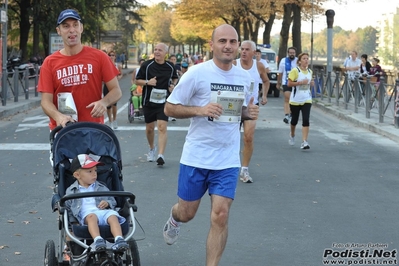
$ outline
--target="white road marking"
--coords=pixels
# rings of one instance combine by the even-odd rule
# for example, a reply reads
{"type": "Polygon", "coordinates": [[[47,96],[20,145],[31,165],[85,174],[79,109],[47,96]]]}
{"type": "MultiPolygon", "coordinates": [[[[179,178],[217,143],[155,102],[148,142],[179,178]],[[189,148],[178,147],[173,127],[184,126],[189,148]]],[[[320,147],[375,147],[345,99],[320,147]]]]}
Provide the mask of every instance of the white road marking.
{"type": "Polygon", "coordinates": [[[19,124],[15,132],[19,132],[29,130],[33,128],[44,127],[48,127],[49,120],[47,116],[45,115],[40,115],[38,116],[29,117],[25,118],[22,122],[24,123],[19,124]],[[34,123],[25,123],[23,122],[28,122],[35,121],[35,120],[39,120],[38,122],[34,123]]]}
{"type": "Polygon", "coordinates": [[[49,151],[50,149],[50,144],[48,143],[0,143],[0,150],[21,150],[28,151],[26,150],[32,151],[45,150],[49,151]]]}
{"type": "MultiPolygon", "coordinates": [[[[0,143],[0,150],[4,151],[8,150],[9,151],[16,151],[20,150],[29,151],[50,150],[50,144],[48,143],[0,143]]],[[[117,130],[114,131],[145,131],[145,126],[119,126],[117,130]]],[[[187,131],[189,127],[175,127],[171,126],[173,127],[168,127],[168,131],[187,131]]],[[[154,129],[157,130],[157,128],[154,129]]]]}

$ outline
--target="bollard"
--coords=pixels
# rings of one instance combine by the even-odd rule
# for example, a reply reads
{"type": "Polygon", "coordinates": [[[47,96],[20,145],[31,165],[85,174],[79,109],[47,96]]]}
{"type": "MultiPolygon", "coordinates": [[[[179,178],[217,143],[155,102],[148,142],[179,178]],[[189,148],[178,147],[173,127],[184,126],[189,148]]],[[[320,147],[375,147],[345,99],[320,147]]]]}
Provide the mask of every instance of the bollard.
{"type": "Polygon", "coordinates": [[[336,106],[339,106],[340,92],[339,84],[337,84],[337,76],[335,76],[335,79],[333,83],[334,84],[333,87],[335,92],[336,100],[336,106]]]}
{"type": "Polygon", "coordinates": [[[331,77],[331,72],[328,72],[327,75],[326,85],[327,89],[328,97],[328,103],[331,103],[332,90],[331,77]]]}
{"type": "Polygon", "coordinates": [[[324,80],[324,76],[323,72],[321,72],[319,73],[320,77],[319,83],[321,87],[320,91],[321,89],[321,100],[323,100],[323,98],[325,91],[324,80]]]}
{"type": "MultiPolygon", "coordinates": [[[[6,77],[2,77],[2,88],[1,92],[2,102],[2,106],[6,106],[7,99],[8,95],[8,87],[6,83],[6,77]]],[[[7,75],[7,79],[8,77],[8,72],[3,72],[3,75],[7,75]]]]}
{"type": "Polygon", "coordinates": [[[399,128],[399,101],[398,97],[399,93],[399,79],[396,79],[395,89],[392,91],[394,91],[395,107],[394,124],[396,128],[399,128]]]}
{"type": "Polygon", "coordinates": [[[361,96],[360,93],[360,88],[359,77],[357,76],[356,75],[353,82],[354,96],[355,110],[358,110],[358,106],[360,105],[360,100],[361,96]]]}
{"type": "Polygon", "coordinates": [[[372,92],[370,80],[370,77],[367,77],[367,79],[364,92],[365,92],[365,101],[366,117],[369,118],[370,118],[371,110],[371,96],[372,92]]]}
{"type": "Polygon", "coordinates": [[[34,88],[35,91],[34,92],[35,97],[38,97],[38,93],[37,89],[38,85],[39,69],[39,65],[37,64],[35,64],[35,73],[34,88]]]}
{"type": "Polygon", "coordinates": [[[14,94],[14,102],[18,102],[19,92],[19,74],[18,67],[15,67],[14,69],[13,78],[14,94]]]}
{"type": "Polygon", "coordinates": [[[380,77],[380,82],[378,90],[378,104],[379,122],[382,123],[383,123],[383,120],[385,104],[384,97],[385,99],[385,79],[384,77],[380,77]]]}
{"type": "Polygon", "coordinates": [[[27,67],[24,71],[24,75],[25,87],[24,89],[25,93],[25,99],[29,99],[29,71],[27,67]]]}

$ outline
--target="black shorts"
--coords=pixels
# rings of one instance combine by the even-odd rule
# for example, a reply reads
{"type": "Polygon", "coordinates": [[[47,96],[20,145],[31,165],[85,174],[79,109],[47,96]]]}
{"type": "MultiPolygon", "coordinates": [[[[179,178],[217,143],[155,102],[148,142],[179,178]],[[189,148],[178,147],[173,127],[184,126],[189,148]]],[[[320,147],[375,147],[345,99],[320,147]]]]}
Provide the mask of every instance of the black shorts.
{"type": "Polygon", "coordinates": [[[292,87],[289,87],[286,85],[281,86],[283,87],[283,92],[287,92],[286,91],[292,92],[292,87]]]}
{"type": "Polygon", "coordinates": [[[145,123],[151,123],[156,121],[159,120],[167,121],[168,123],[168,116],[165,115],[164,110],[164,104],[160,104],[159,106],[151,106],[147,105],[143,106],[143,112],[145,120],[145,123]]]}
{"type": "MultiPolygon", "coordinates": [[[[109,92],[108,89],[104,83],[103,90],[103,96],[105,97],[108,93],[109,92]]],[[[112,106],[117,106],[117,103],[112,104],[114,105],[108,106],[107,105],[107,109],[111,109],[112,106]]]]}

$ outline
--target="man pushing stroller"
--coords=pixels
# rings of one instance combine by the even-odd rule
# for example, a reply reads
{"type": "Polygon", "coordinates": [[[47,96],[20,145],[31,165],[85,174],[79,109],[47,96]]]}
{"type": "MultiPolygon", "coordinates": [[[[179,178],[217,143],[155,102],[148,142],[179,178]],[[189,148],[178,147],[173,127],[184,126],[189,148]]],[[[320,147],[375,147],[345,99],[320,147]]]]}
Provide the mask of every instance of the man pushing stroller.
{"type": "MultiPolygon", "coordinates": [[[[125,223],[125,218],[119,215],[117,211],[113,210],[116,205],[115,197],[89,197],[87,198],[80,198],[66,201],[65,205],[71,215],[75,217],[81,225],[87,225],[90,234],[94,241],[95,249],[97,251],[107,250],[106,241],[101,237],[100,232],[99,225],[109,225],[111,232],[115,239],[115,242],[111,249],[123,252],[129,248],[129,246],[122,235],[122,230],[120,224],[125,223]]],[[[80,154],[72,160],[70,169],[74,176],[77,180],[66,190],[66,195],[83,192],[109,191],[108,187],[97,181],[97,165],[104,165],[96,159],[94,155],[80,154]]]]}

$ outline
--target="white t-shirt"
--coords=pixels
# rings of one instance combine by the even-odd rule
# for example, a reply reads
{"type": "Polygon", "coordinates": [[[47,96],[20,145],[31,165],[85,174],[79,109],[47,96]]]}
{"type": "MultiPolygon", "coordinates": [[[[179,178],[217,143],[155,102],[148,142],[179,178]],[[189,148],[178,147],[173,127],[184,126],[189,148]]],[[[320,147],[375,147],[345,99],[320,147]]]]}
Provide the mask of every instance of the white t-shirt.
{"type": "Polygon", "coordinates": [[[306,103],[312,103],[312,97],[310,89],[310,83],[312,79],[312,71],[309,69],[305,71],[301,70],[300,70],[296,67],[290,71],[289,78],[289,79],[293,81],[297,81],[308,80],[308,83],[304,85],[298,85],[292,88],[292,94],[291,92],[289,103],[292,105],[302,105],[306,103]]]}
{"type": "MultiPolygon", "coordinates": [[[[279,68],[278,72],[283,74],[282,79],[282,85],[287,85],[288,79],[288,74],[286,70],[285,61],[288,58],[286,57],[280,61],[279,68]]],[[[297,67],[297,57],[295,57],[294,60],[291,60],[291,70],[297,67]]]]}
{"type": "MultiPolygon", "coordinates": [[[[213,170],[219,170],[234,167],[240,167],[240,134],[239,127],[240,121],[230,122],[220,122],[212,121],[206,117],[197,116],[192,118],[185,141],[180,162],[189,166],[213,170]]],[[[234,65],[228,72],[218,68],[212,59],[203,63],[190,67],[187,72],[183,75],[176,87],[168,98],[167,101],[173,104],[181,104],[187,106],[204,106],[211,102],[215,94],[227,92],[237,93],[242,97],[243,105],[247,105],[244,96],[249,89],[251,82],[251,77],[248,72],[234,65]]]]}
{"type": "MultiPolygon", "coordinates": [[[[89,197],[85,198],[82,198],[82,204],[80,212],[81,212],[82,221],[80,221],[83,225],[84,218],[89,214],[94,212],[98,210],[98,208],[96,205],[95,198],[93,197],[89,197]]],[[[86,192],[94,192],[95,183],[93,183],[87,188],[83,187],[79,185],[79,191],[83,193],[86,192]]]]}
{"type": "Polygon", "coordinates": [[[249,102],[249,101],[252,96],[254,97],[254,102],[252,103],[256,104],[258,103],[259,93],[259,86],[260,82],[262,82],[257,66],[257,60],[255,59],[253,59],[253,63],[251,68],[247,70],[247,69],[242,68],[240,59],[237,59],[236,62],[238,67],[239,67],[247,71],[251,75],[252,79],[253,82],[254,80],[254,85],[252,90],[252,94],[250,91],[246,96],[246,101],[249,102]]]}
{"type": "Polygon", "coordinates": [[[359,75],[360,71],[361,60],[357,58],[354,61],[352,58],[348,60],[344,63],[345,68],[346,67],[358,67],[357,71],[347,71],[348,75],[348,76],[350,79],[354,79],[356,74],[358,73],[359,75]]]}
{"type": "Polygon", "coordinates": [[[267,70],[269,68],[269,64],[268,63],[265,59],[261,58],[259,61],[264,65],[267,70]]]}

